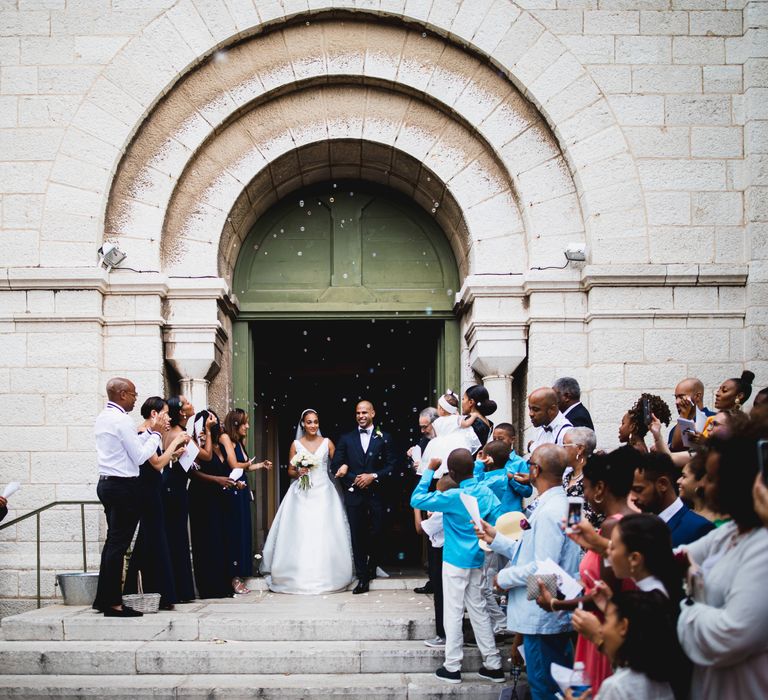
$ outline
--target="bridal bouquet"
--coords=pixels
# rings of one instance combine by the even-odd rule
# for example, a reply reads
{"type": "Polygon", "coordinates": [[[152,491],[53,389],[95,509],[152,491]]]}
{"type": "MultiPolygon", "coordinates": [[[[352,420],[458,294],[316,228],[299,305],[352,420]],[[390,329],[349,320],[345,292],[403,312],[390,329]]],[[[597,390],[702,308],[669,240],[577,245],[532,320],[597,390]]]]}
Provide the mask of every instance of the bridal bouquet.
{"type": "MultiPolygon", "coordinates": [[[[303,468],[311,470],[320,465],[316,456],[308,452],[302,450],[295,455],[291,461],[290,464],[297,469],[303,468]]],[[[306,490],[311,488],[312,484],[309,473],[299,476],[299,490],[306,490]]]]}

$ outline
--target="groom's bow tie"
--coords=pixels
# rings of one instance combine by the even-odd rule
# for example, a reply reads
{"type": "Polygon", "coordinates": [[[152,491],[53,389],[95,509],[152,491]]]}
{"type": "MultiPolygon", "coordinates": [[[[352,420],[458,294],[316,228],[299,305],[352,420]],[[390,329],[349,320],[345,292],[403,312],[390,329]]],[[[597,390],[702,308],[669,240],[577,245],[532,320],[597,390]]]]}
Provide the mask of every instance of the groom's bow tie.
{"type": "Polygon", "coordinates": [[[368,429],[360,428],[359,430],[360,434],[368,434],[368,429]]]}
{"type": "Polygon", "coordinates": [[[553,432],[553,428],[550,426],[544,426],[543,428],[544,432],[553,432]]]}

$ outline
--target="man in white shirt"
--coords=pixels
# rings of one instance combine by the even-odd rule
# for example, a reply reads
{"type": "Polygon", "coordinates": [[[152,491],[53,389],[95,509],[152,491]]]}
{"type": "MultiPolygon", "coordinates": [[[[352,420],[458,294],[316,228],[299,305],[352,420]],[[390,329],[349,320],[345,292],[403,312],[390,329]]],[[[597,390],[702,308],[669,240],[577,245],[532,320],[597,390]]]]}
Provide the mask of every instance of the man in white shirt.
{"type": "Polygon", "coordinates": [[[559,411],[556,391],[549,387],[542,387],[532,392],[528,398],[528,409],[529,417],[533,426],[538,429],[533,441],[529,443],[528,450],[531,454],[538,446],[546,444],[556,444],[562,446],[565,434],[574,425],[559,411]]]}
{"type": "Polygon", "coordinates": [[[137,395],[135,385],[130,380],[117,377],[109,380],[107,386],[108,404],[96,419],[94,428],[99,474],[97,494],[104,507],[107,523],[107,535],[101,558],[98,587],[93,607],[109,617],[135,617],[143,614],[122,604],[121,583],[124,556],[129,547],[140,518],[142,498],[139,479],[139,466],[155,453],[162,441],[160,430],[163,419],[155,415],[150,419],[149,430],[139,435],[131,418],[127,415],[135,406],[137,395]]]}

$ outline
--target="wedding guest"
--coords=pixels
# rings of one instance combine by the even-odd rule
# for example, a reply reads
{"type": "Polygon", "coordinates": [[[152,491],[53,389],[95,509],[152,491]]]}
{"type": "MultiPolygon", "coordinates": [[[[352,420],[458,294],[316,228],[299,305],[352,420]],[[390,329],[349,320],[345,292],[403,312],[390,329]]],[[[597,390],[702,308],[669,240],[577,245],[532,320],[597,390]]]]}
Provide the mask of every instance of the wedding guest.
{"type": "Polygon", "coordinates": [[[757,421],[763,421],[768,420],[768,387],[767,387],[760,390],[755,396],[752,407],[750,411],[750,419],[757,421]]]}
{"type": "Polygon", "coordinates": [[[493,440],[500,440],[508,444],[512,452],[515,452],[516,447],[515,443],[516,439],[516,429],[512,424],[504,422],[495,425],[491,436],[493,440]]]}
{"type": "Polygon", "coordinates": [[[748,415],[737,409],[733,409],[726,411],[721,411],[712,415],[705,424],[704,433],[704,437],[711,438],[727,439],[734,433],[742,429],[748,424],[750,419],[748,415]]]}
{"type": "Polygon", "coordinates": [[[245,583],[244,579],[253,575],[252,531],[251,526],[251,503],[254,498],[244,473],[261,469],[271,469],[272,463],[266,460],[259,462],[247,456],[245,445],[249,428],[248,414],[243,410],[236,408],[227,413],[224,422],[224,430],[220,437],[220,444],[225,456],[226,466],[232,470],[242,468],[243,472],[235,481],[235,488],[231,493],[230,513],[231,526],[228,544],[231,555],[232,584],[236,593],[246,593],[250,592],[245,583]]]}
{"type": "MultiPolygon", "coordinates": [[[[704,386],[699,378],[690,377],[680,381],[676,386],[674,392],[675,405],[680,417],[689,420],[696,421],[698,413],[708,417],[715,413],[704,405],[704,386]]],[[[676,423],[670,430],[667,442],[672,452],[688,451],[684,444],[676,423]]]]}
{"type": "Polygon", "coordinates": [[[706,453],[698,450],[683,467],[681,475],[677,481],[680,497],[694,512],[712,522],[715,527],[719,527],[731,518],[725,514],[715,513],[707,503],[705,496],[704,481],[706,473],[705,465],[706,461],[706,453]]]}
{"type": "MultiPolygon", "coordinates": [[[[568,497],[584,497],[583,480],[583,468],[596,449],[596,436],[593,430],[587,427],[575,427],[565,433],[563,440],[563,446],[566,450],[568,457],[568,466],[563,475],[563,486],[568,497]]],[[[584,516],[591,522],[594,527],[599,528],[603,521],[604,515],[595,512],[589,502],[585,499],[584,508],[584,516]]]]}
{"type": "Polygon", "coordinates": [[[107,382],[106,390],[108,398],[107,405],[96,419],[94,429],[99,475],[97,494],[104,507],[107,524],[107,533],[101,557],[98,585],[93,607],[108,617],[135,617],[143,614],[122,604],[121,583],[124,557],[132,539],[141,515],[142,493],[139,477],[139,465],[147,460],[161,446],[163,421],[158,415],[150,418],[146,431],[141,435],[137,435],[133,422],[127,414],[133,410],[138,395],[134,383],[128,379],[115,377],[107,382]]]}
{"type": "Polygon", "coordinates": [[[768,601],[764,593],[768,572],[768,532],[754,507],[753,486],[759,471],[758,464],[757,439],[768,437],[766,426],[755,426],[727,440],[712,439],[707,456],[705,490],[711,507],[716,511],[729,513],[733,519],[697,541],[683,547],[691,564],[689,575],[693,597],[682,604],[677,629],[682,647],[694,664],[691,698],[717,698],[721,700],[735,700],[764,697],[768,683],[768,601]],[[703,576],[703,586],[694,584],[703,576]]]}
{"type": "Polygon", "coordinates": [[[726,379],[716,391],[714,406],[718,411],[726,411],[734,409],[740,409],[751,395],[752,389],[752,384],[755,378],[754,373],[748,370],[744,370],[739,378],[726,379]]]}
{"type": "Polygon", "coordinates": [[[664,521],[670,529],[673,547],[693,542],[706,534],[715,527],[709,520],[695,513],[685,505],[677,494],[676,485],[680,472],[668,455],[660,453],[651,453],[646,455],[636,470],[632,490],[632,500],[640,511],[657,515],[664,521]]]}
{"type": "Polygon", "coordinates": [[[433,472],[440,466],[440,459],[432,460],[411,497],[411,507],[442,513],[445,539],[443,555],[443,618],[446,635],[444,664],[435,673],[436,677],[450,683],[461,683],[461,672],[463,635],[462,624],[466,608],[484,664],[478,673],[483,678],[496,682],[504,682],[504,673],[481,588],[482,568],[484,558],[461,498],[462,493],[476,498],[481,517],[494,522],[500,513],[500,503],[490,490],[473,478],[474,463],[470,451],[456,448],[447,458],[448,474],[459,486],[443,493],[428,491],[433,472]]]}
{"type": "MultiPolygon", "coordinates": [[[[124,585],[124,593],[130,594],[138,592],[138,579],[140,573],[143,592],[160,593],[160,609],[172,610],[177,599],[174,575],[164,515],[162,488],[162,473],[173,458],[178,458],[183,452],[188,439],[186,435],[178,435],[169,441],[164,451],[159,447],[154,455],[140,465],[140,480],[142,491],[142,510],[139,528],[129,562],[124,585]]],[[[148,398],[139,410],[144,420],[138,429],[139,435],[147,430],[151,419],[159,414],[165,421],[163,426],[166,436],[169,426],[168,405],[164,399],[156,396],[148,398]]]]}
{"type": "Polygon", "coordinates": [[[581,391],[579,383],[575,378],[569,377],[561,377],[556,380],[552,387],[556,394],[559,410],[574,427],[585,427],[594,431],[594,426],[589,411],[581,402],[581,391]]]}
{"type": "Polygon", "coordinates": [[[193,437],[201,448],[196,461],[199,469],[192,470],[189,488],[191,541],[195,580],[200,599],[233,597],[233,587],[231,571],[231,557],[225,544],[230,536],[230,520],[231,492],[235,487],[235,482],[229,478],[230,471],[226,465],[226,460],[219,441],[221,429],[219,419],[215,412],[209,409],[199,412],[195,417],[195,426],[202,418],[202,428],[199,433],[194,428],[193,437]]]}
{"type": "Polygon", "coordinates": [[[548,387],[542,387],[532,392],[528,398],[528,412],[532,425],[538,429],[532,442],[528,444],[528,449],[531,454],[538,447],[545,444],[553,444],[562,445],[566,433],[573,427],[569,420],[559,411],[556,392],[548,387]]]}
{"type": "Polygon", "coordinates": [[[649,431],[650,423],[654,415],[663,425],[669,425],[671,418],[671,412],[665,401],[659,396],[643,393],[636,403],[624,414],[619,430],[618,437],[620,444],[627,444],[644,453],[649,452],[644,439],[649,431]],[[643,406],[646,400],[652,414],[646,423],[643,406]]]}
{"type": "MultiPolygon", "coordinates": [[[[678,671],[676,664],[680,657],[674,630],[674,621],[668,610],[668,604],[660,592],[627,591],[617,594],[607,604],[604,622],[595,636],[595,640],[616,670],[613,675],[605,680],[594,700],[675,700],[671,683],[678,671]]],[[[572,689],[568,688],[565,695],[566,700],[586,700],[593,697],[589,691],[577,696],[572,689]]],[[[574,614],[574,626],[579,628],[582,619],[590,617],[590,613],[578,610],[574,614]]]]}
{"type": "MultiPolygon", "coordinates": [[[[605,519],[598,534],[602,540],[610,540],[621,522],[633,512],[629,507],[627,498],[632,485],[635,465],[640,459],[638,453],[630,448],[624,447],[607,454],[592,455],[584,467],[583,484],[583,495],[594,511],[605,519]]],[[[589,604],[596,593],[598,582],[604,582],[613,593],[635,587],[626,581],[628,574],[605,565],[605,550],[578,536],[582,531],[575,527],[576,533],[570,533],[572,539],[587,549],[579,565],[579,572],[584,590],[584,596],[567,600],[559,600],[548,593],[543,586],[536,602],[546,612],[573,611],[580,605],[589,604]]],[[[611,666],[600,650],[581,634],[576,641],[575,661],[582,661],[591,680],[593,692],[597,692],[604,679],[611,675],[611,666]]]]}
{"type": "Polygon", "coordinates": [[[564,534],[561,522],[567,510],[567,500],[562,485],[562,477],[568,457],[562,447],[550,444],[537,447],[529,461],[532,483],[539,496],[530,506],[531,512],[528,518],[530,529],[524,531],[521,540],[515,542],[497,533],[495,528],[483,521],[483,531],[476,530],[477,537],[486,541],[493,550],[506,556],[511,563],[497,574],[497,586],[508,591],[507,628],[522,634],[526,657],[529,684],[534,700],[553,698],[559,688],[551,676],[550,666],[552,662],[571,667],[573,659],[572,630],[569,612],[546,613],[539,608],[534,600],[527,600],[527,580],[536,572],[541,561],[551,559],[571,575],[576,575],[581,554],[579,547],[564,534]]]}
{"type": "Polygon", "coordinates": [[[473,415],[476,417],[471,427],[475,432],[482,447],[488,440],[493,431],[493,424],[487,416],[492,415],[497,409],[497,403],[490,398],[487,389],[481,385],[472,385],[466,389],[462,397],[461,404],[461,408],[462,414],[466,417],[473,415]]]}
{"type": "MultiPolygon", "coordinates": [[[[413,448],[409,448],[407,455],[417,475],[422,474],[424,469],[421,464],[421,457],[429,441],[435,437],[433,423],[438,417],[437,409],[433,407],[427,407],[420,412],[418,421],[421,437],[417,444],[419,460],[413,459],[413,448]]],[[[430,594],[434,592],[437,585],[442,586],[436,579],[441,578],[442,560],[442,545],[436,548],[432,543],[432,537],[428,536],[426,540],[428,580],[424,585],[415,587],[414,592],[420,594],[430,594]]],[[[415,528],[418,534],[427,534],[423,531],[422,522],[426,516],[426,512],[419,509],[413,509],[415,528]]],[[[437,639],[444,639],[441,616],[436,615],[437,639]]]]}
{"type": "MultiPolygon", "coordinates": [[[[195,596],[188,530],[189,502],[187,487],[190,476],[178,459],[174,459],[163,471],[163,506],[166,532],[170,549],[176,594],[179,602],[190,602],[195,596]]],[[[170,427],[163,438],[165,447],[180,436],[185,435],[187,422],[194,414],[194,408],[184,396],[175,396],[167,399],[170,427]]]]}

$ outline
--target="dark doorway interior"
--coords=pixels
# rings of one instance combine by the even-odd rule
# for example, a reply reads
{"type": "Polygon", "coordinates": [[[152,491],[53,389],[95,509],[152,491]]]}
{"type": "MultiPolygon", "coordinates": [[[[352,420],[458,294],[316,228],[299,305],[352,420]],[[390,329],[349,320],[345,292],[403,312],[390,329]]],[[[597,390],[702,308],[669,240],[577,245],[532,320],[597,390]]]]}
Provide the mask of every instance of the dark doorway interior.
{"type": "Polygon", "coordinates": [[[398,460],[394,475],[385,485],[389,507],[388,542],[385,565],[394,571],[421,566],[422,539],[415,534],[409,500],[415,477],[407,465],[406,450],[419,439],[418,412],[436,401],[435,360],[443,322],[438,320],[407,321],[379,319],[370,320],[262,321],[253,324],[255,365],[255,401],[262,407],[270,425],[277,425],[280,450],[280,495],[284,494],[290,483],[286,470],[288,450],[294,438],[298,419],[303,409],[312,407],[318,411],[323,435],[336,442],[340,434],[355,428],[354,412],[356,401],[369,399],[376,408],[375,423],[393,436],[398,460]]]}

